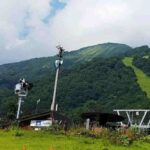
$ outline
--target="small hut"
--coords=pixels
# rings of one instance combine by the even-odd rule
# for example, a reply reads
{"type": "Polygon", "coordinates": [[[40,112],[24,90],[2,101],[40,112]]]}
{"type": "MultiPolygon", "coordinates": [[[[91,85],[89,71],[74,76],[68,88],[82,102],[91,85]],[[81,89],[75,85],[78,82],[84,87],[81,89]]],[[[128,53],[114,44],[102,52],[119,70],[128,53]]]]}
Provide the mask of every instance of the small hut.
{"type": "MultiPolygon", "coordinates": [[[[47,111],[49,112],[46,112],[38,114],[31,115],[25,116],[21,118],[20,117],[19,126],[25,128],[31,127],[29,128],[38,128],[47,127],[52,125],[51,112],[52,111],[47,111]]],[[[61,125],[68,123],[67,124],[71,123],[70,122],[70,119],[63,115],[58,113],[59,112],[54,112],[53,115],[55,119],[55,123],[56,122],[61,125]]]]}

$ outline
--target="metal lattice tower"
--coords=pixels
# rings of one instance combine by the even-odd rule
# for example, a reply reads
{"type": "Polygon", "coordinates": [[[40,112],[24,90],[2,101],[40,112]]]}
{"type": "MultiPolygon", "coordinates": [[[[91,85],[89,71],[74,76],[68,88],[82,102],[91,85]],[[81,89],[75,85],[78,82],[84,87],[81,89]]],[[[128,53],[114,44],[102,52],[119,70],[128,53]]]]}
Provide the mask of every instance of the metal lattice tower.
{"type": "MultiPolygon", "coordinates": [[[[150,110],[146,109],[116,109],[113,111],[117,112],[118,115],[121,115],[119,114],[123,115],[123,114],[127,117],[128,123],[129,123],[131,127],[144,128],[150,128],[150,115],[149,117],[150,113],[150,110]],[[139,116],[138,118],[138,122],[137,119],[135,117],[135,116],[139,116]],[[147,117],[149,118],[146,118],[147,117]]],[[[120,123],[123,125],[123,122],[120,123]]]]}

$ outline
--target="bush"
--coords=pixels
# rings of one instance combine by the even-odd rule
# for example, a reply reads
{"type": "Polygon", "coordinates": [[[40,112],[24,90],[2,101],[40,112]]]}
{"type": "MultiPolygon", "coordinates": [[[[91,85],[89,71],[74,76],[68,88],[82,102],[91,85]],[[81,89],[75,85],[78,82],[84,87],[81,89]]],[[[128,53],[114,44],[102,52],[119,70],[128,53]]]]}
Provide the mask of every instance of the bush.
{"type": "Polygon", "coordinates": [[[18,137],[20,137],[24,135],[22,131],[20,130],[16,130],[15,132],[15,136],[18,137]]]}
{"type": "Polygon", "coordinates": [[[124,135],[121,135],[120,139],[120,143],[119,144],[124,146],[128,146],[131,142],[131,141],[128,136],[124,135]]]}
{"type": "Polygon", "coordinates": [[[114,131],[110,133],[109,139],[111,143],[119,145],[127,146],[133,142],[134,140],[138,140],[140,138],[138,130],[136,130],[133,128],[129,128],[127,129],[119,129],[114,131]]]}
{"type": "Polygon", "coordinates": [[[109,132],[109,129],[105,128],[94,128],[93,130],[92,128],[92,133],[98,138],[108,138],[110,130],[109,132]]]}
{"type": "Polygon", "coordinates": [[[70,135],[76,135],[80,136],[79,135],[88,137],[97,138],[105,139],[109,141],[113,144],[118,145],[128,146],[130,144],[135,140],[137,140],[141,138],[142,136],[142,134],[139,134],[139,130],[135,129],[136,128],[123,129],[113,130],[106,128],[95,128],[92,130],[87,130],[84,128],[79,128],[77,129],[72,129],[67,132],[70,135]]]}

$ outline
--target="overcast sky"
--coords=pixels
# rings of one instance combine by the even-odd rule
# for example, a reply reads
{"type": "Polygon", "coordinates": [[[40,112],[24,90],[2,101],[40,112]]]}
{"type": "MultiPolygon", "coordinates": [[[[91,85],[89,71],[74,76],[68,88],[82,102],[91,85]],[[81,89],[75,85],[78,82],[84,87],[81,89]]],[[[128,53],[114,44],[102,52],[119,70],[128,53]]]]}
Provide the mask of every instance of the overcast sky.
{"type": "Polygon", "coordinates": [[[134,47],[142,45],[150,45],[150,0],[0,0],[0,64],[18,61],[36,57],[49,56],[53,55],[57,53],[55,46],[61,43],[65,49],[69,51],[77,49],[82,47],[101,43],[110,42],[115,42],[127,44],[134,47]]]}

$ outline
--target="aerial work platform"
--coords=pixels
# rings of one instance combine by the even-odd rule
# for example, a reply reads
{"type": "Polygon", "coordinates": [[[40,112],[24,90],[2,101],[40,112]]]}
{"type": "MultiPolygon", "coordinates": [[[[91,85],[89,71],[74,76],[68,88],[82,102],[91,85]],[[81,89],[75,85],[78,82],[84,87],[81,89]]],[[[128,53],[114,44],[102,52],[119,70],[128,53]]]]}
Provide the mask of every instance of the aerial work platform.
{"type": "MultiPolygon", "coordinates": [[[[146,128],[144,129],[150,128],[150,110],[148,109],[116,109],[112,111],[117,112],[117,114],[123,116],[121,115],[126,116],[127,120],[127,122],[126,122],[129,126],[133,127],[142,128],[146,128]]],[[[124,122],[120,122],[122,126],[124,124],[125,124],[124,122]]]]}

